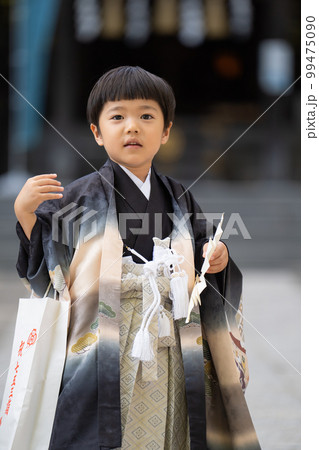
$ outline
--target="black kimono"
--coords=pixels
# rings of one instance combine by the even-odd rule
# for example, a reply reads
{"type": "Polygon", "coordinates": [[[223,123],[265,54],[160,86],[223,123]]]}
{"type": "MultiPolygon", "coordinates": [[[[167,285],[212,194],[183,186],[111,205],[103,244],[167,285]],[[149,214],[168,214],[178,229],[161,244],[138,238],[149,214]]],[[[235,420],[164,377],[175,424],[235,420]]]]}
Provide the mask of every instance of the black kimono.
{"type": "MultiPolygon", "coordinates": [[[[136,256],[129,265],[123,265],[123,256],[129,255],[125,246],[133,248],[148,260],[152,260],[153,238],[156,234],[160,241],[170,235],[170,246],[185,258],[183,268],[188,275],[189,293],[193,287],[195,271],[201,269],[203,244],[207,241],[205,220],[195,218],[201,211],[191,194],[175,181],[159,174],[152,167],[150,201],[146,199],[132,181],[117,164],[108,161],[99,171],[77,180],[66,187],[63,199],[44,202],[37,211],[37,219],[29,242],[19,224],[17,229],[21,244],[17,267],[20,277],[26,279],[38,295],[43,295],[50,279],[61,297],[71,300],[71,309],[66,360],[51,440],[50,449],[90,450],[133,447],[125,440],[132,412],[123,401],[123,370],[122,358],[130,360],[128,350],[130,334],[137,331],[132,328],[135,318],[131,318],[131,328],[124,329],[125,315],[130,305],[134,305],[148,290],[139,271],[142,265],[136,256]],[[127,288],[134,271],[138,282],[127,288]],[[137,213],[141,218],[130,218],[137,213]],[[141,229],[144,234],[134,234],[141,229]]],[[[241,274],[231,259],[227,268],[220,274],[207,276],[208,286],[202,296],[202,307],[193,310],[189,325],[184,320],[174,321],[174,345],[158,343],[159,369],[163,352],[181,376],[176,386],[176,396],[168,391],[164,439],[160,444],[155,441],[147,446],[142,443],[147,430],[138,426],[133,429],[137,448],[166,448],[259,449],[258,443],[243,394],[248,373],[245,351],[241,337],[241,274]],[[177,433],[182,428],[186,441],[177,433]],[[187,413],[181,414],[184,405],[187,413]]],[[[143,369],[147,377],[155,377],[153,383],[158,383],[160,369],[155,375],[147,372],[148,368],[141,362],[136,368],[136,387],[143,385],[143,369]]],[[[165,281],[163,277],[163,301],[168,302],[169,293],[165,291],[165,281]]],[[[162,417],[151,420],[154,431],[162,417]]],[[[172,378],[171,366],[167,366],[169,384],[172,378]]]]}

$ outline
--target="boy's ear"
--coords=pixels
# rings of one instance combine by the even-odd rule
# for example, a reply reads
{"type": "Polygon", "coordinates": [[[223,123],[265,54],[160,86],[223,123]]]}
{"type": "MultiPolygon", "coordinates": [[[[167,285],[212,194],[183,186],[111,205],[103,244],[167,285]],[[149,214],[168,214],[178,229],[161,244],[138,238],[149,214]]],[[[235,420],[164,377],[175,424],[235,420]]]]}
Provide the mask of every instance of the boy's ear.
{"type": "Polygon", "coordinates": [[[92,123],[91,122],[90,128],[98,145],[103,146],[103,140],[101,135],[99,131],[97,126],[92,123]]]}
{"type": "Polygon", "coordinates": [[[167,140],[168,141],[170,133],[171,128],[173,124],[173,122],[170,122],[167,128],[166,129],[165,128],[162,136],[162,140],[161,142],[162,144],[166,144],[167,140]]]}

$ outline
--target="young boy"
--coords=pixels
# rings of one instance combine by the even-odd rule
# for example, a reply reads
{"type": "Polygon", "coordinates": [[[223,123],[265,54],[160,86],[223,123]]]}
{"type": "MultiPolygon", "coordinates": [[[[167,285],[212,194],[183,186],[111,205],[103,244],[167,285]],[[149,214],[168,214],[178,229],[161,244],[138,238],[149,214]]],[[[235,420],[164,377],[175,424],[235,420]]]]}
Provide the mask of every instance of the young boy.
{"type": "Polygon", "coordinates": [[[16,200],[17,231],[21,242],[17,267],[20,277],[29,283],[38,295],[43,295],[50,280],[60,296],[71,300],[71,308],[66,361],[49,449],[87,450],[119,448],[162,449],[255,449],[259,447],[242,391],[247,381],[245,354],[235,320],[237,311],[241,308],[241,275],[229,256],[226,246],[220,241],[211,259],[200,311],[194,308],[189,325],[185,323],[185,312],[177,318],[177,310],[186,280],[190,294],[194,283],[195,270],[200,271],[207,245],[206,222],[198,217],[201,211],[191,194],[175,181],[156,172],[152,162],[160,147],[168,141],[174,117],[175,99],[171,87],[162,79],[138,67],[123,66],[112,70],[103,75],[93,87],[88,102],[87,112],[91,130],[98,145],[104,146],[109,158],[101,169],[72,183],[64,189],[55,174],[38,175],[28,180],[16,200]],[[139,341],[139,331],[144,337],[139,341]]]}

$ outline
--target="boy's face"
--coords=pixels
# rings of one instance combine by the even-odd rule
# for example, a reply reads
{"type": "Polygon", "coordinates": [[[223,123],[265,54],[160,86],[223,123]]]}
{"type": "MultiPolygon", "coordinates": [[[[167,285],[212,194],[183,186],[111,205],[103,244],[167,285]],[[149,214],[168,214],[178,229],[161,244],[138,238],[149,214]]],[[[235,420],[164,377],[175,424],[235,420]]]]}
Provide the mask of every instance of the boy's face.
{"type": "Polygon", "coordinates": [[[90,127],[97,143],[105,148],[111,160],[125,167],[141,179],[145,178],[153,160],[161,145],[168,141],[170,130],[172,123],[164,131],[164,120],[162,111],[158,103],[153,100],[136,99],[128,100],[110,101],[105,104],[101,112],[99,120],[99,132],[96,125],[92,124],[90,127]]]}

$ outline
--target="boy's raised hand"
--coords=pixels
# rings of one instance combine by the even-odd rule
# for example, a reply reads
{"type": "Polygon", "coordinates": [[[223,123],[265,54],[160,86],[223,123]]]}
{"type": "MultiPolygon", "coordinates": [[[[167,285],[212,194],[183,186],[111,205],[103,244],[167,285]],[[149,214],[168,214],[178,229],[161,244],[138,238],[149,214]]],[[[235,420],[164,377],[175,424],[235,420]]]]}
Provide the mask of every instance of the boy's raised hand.
{"type": "MultiPolygon", "coordinates": [[[[226,246],[223,242],[219,242],[209,262],[210,262],[210,266],[206,273],[212,274],[215,273],[221,272],[227,266],[229,257],[228,255],[228,251],[226,246]]],[[[204,259],[206,255],[206,251],[208,244],[207,242],[203,247],[203,257],[204,259]]]]}
{"type": "Polygon", "coordinates": [[[28,179],[18,195],[14,205],[15,214],[29,240],[30,238],[31,232],[36,221],[35,211],[42,202],[52,199],[58,199],[63,196],[62,192],[64,189],[56,178],[56,174],[41,174],[28,179]]]}

